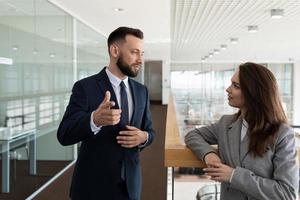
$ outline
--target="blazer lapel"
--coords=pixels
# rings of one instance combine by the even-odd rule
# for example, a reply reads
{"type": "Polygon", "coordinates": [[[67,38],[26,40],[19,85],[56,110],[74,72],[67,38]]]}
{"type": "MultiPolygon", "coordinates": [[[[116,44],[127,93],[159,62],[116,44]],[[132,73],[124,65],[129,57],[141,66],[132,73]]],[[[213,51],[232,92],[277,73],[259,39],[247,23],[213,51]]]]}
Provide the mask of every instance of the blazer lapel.
{"type": "Polygon", "coordinates": [[[240,157],[241,163],[242,163],[249,151],[249,141],[248,132],[247,130],[247,134],[246,134],[241,142],[240,149],[240,157]]]}
{"type": "Polygon", "coordinates": [[[229,125],[227,134],[228,140],[228,147],[230,155],[229,154],[231,165],[234,166],[239,166],[241,165],[240,158],[240,144],[241,126],[241,119],[238,119],[230,125],[229,125]]]}
{"type": "MultiPolygon", "coordinates": [[[[106,91],[110,91],[111,95],[111,101],[114,101],[116,106],[112,107],[117,109],[120,108],[117,100],[116,95],[113,89],[105,70],[106,68],[105,66],[96,76],[96,78],[98,81],[100,89],[102,90],[104,95],[106,91]]],[[[103,99],[104,97],[104,96],[102,97],[103,99]]],[[[101,97],[99,98],[101,99],[101,97]]]]}

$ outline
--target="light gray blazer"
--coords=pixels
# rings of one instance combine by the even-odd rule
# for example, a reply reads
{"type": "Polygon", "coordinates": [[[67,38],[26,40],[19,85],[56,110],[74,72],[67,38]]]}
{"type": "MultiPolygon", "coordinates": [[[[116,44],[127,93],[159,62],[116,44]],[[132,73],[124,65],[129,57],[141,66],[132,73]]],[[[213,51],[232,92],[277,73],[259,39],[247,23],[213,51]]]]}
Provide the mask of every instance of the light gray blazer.
{"type": "Polygon", "coordinates": [[[248,151],[249,137],[246,135],[241,142],[241,134],[242,118],[233,122],[234,115],[225,115],[215,124],[190,131],[185,137],[185,141],[188,147],[196,154],[198,158],[202,160],[207,153],[215,151],[210,145],[214,144],[218,144],[218,153],[223,163],[235,168],[231,183],[221,183],[221,200],[242,200],[246,199],[251,200],[257,199],[262,200],[295,200],[297,195],[299,184],[299,172],[297,162],[297,152],[295,146],[294,132],[288,125],[282,125],[279,130],[274,151],[270,147],[263,157],[253,157],[248,151]]]}

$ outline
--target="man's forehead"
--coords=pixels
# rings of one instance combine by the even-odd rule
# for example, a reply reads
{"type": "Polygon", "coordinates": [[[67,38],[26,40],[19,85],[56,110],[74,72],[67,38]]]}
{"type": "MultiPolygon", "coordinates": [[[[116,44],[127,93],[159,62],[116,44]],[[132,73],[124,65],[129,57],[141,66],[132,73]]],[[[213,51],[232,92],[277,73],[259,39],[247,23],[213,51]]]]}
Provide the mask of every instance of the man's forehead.
{"type": "Polygon", "coordinates": [[[136,48],[142,50],[143,48],[143,40],[137,37],[133,36],[129,36],[125,38],[127,40],[123,43],[127,46],[132,48],[136,48]]]}

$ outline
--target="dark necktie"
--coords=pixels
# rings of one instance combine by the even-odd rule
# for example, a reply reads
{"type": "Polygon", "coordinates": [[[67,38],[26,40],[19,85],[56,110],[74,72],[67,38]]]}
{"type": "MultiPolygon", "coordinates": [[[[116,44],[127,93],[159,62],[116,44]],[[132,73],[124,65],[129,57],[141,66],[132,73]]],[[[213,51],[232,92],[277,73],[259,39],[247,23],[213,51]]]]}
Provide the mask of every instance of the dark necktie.
{"type": "Polygon", "coordinates": [[[128,105],[128,101],[126,89],[125,87],[126,87],[123,81],[121,81],[120,86],[120,91],[121,107],[121,111],[122,109],[120,122],[121,126],[121,129],[124,130],[126,125],[129,125],[129,116],[128,105]]]}
{"type": "MultiPolygon", "coordinates": [[[[127,129],[124,127],[129,124],[129,119],[128,102],[126,88],[124,87],[126,87],[123,81],[121,81],[120,86],[120,90],[121,108],[122,112],[121,113],[121,117],[120,121],[121,129],[123,130],[127,129]]],[[[121,170],[121,176],[122,180],[125,180],[126,175],[125,171],[126,165],[125,167],[125,163],[123,159],[121,170]]]]}

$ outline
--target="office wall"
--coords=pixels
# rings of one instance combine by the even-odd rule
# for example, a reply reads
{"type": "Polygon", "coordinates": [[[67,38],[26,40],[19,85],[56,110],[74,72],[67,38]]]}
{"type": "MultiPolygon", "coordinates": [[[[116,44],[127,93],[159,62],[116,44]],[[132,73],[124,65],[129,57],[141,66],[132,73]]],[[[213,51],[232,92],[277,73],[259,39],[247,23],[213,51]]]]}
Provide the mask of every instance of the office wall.
{"type": "Polygon", "coordinates": [[[149,94],[150,100],[155,101],[161,101],[162,99],[162,61],[145,61],[144,70],[144,83],[147,87],[149,91],[149,94]]]}

